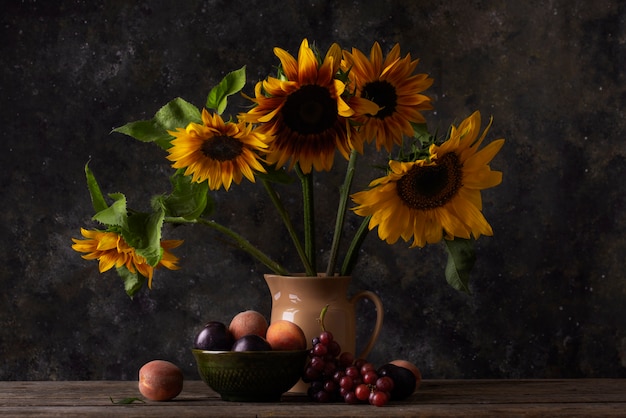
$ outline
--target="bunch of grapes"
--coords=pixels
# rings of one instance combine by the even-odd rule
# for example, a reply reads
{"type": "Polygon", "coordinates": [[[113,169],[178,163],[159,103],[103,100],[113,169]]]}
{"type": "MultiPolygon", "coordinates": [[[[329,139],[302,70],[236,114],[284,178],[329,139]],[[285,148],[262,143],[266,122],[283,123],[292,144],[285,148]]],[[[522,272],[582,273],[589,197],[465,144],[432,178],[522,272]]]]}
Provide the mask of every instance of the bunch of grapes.
{"type": "Polygon", "coordinates": [[[342,352],[339,344],[334,340],[331,331],[322,331],[319,336],[313,339],[308,361],[303,374],[303,381],[310,383],[308,394],[310,398],[318,402],[333,402],[342,400],[348,404],[367,403],[377,406],[384,406],[389,402],[394,385],[393,379],[388,376],[379,376],[374,365],[363,359],[355,359],[352,353],[342,352]]]}

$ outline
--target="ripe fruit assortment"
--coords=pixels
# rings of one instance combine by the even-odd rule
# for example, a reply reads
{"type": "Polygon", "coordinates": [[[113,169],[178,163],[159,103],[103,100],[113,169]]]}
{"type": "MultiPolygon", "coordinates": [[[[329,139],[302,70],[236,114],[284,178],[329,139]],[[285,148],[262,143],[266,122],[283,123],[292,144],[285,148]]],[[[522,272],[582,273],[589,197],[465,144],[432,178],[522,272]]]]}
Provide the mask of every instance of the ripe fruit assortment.
{"type": "Polygon", "coordinates": [[[417,385],[417,378],[411,371],[403,367],[392,364],[386,364],[378,369],[371,363],[364,359],[354,359],[353,353],[341,352],[341,347],[333,338],[332,332],[322,331],[319,336],[313,339],[308,362],[303,373],[303,381],[310,383],[308,394],[311,399],[322,403],[338,401],[342,400],[349,404],[367,403],[377,406],[384,406],[391,400],[397,400],[404,399],[413,393],[417,385]]]}
{"type": "Polygon", "coordinates": [[[399,400],[407,398],[415,391],[421,380],[421,375],[418,368],[410,362],[403,360],[393,361],[377,369],[373,364],[364,359],[355,359],[353,354],[348,352],[342,352],[339,344],[333,337],[330,331],[325,330],[323,321],[328,305],[322,311],[319,320],[322,330],[318,337],[313,338],[308,361],[303,372],[302,380],[310,384],[308,391],[309,397],[315,401],[324,403],[344,400],[348,404],[368,403],[380,407],[385,405],[391,400],[399,400]]]}
{"type": "Polygon", "coordinates": [[[249,310],[241,312],[234,316],[228,326],[218,321],[209,321],[196,335],[193,346],[197,349],[213,351],[261,351],[284,350],[306,350],[306,338],[301,328],[294,323],[284,320],[279,320],[269,325],[263,315],[256,311],[249,310]]]}
{"type": "MultiPolygon", "coordinates": [[[[308,395],[312,400],[323,403],[341,401],[351,404],[367,403],[380,407],[386,405],[389,401],[405,399],[415,391],[421,382],[421,374],[416,366],[405,360],[395,360],[377,368],[373,364],[362,358],[355,359],[352,353],[341,351],[340,345],[334,338],[330,331],[325,330],[323,320],[328,306],[323,309],[319,319],[322,331],[318,336],[312,339],[312,347],[309,351],[309,359],[303,371],[302,380],[309,384],[308,395]]],[[[306,338],[301,328],[290,321],[282,320],[269,324],[261,314],[255,311],[243,311],[233,317],[229,326],[219,321],[209,321],[196,336],[193,348],[215,351],[258,351],[281,350],[306,350],[306,338]]]]}

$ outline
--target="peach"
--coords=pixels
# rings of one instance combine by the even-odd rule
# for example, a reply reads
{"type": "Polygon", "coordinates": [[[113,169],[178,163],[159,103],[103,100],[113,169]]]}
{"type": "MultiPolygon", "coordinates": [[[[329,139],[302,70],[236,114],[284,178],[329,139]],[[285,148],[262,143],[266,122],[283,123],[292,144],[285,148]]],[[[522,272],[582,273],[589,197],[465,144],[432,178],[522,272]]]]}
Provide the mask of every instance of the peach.
{"type": "Polygon", "coordinates": [[[287,320],[278,320],[270,324],[267,330],[266,339],[270,344],[273,350],[302,350],[307,348],[307,340],[303,330],[296,324],[287,320]]]}
{"type": "Polygon", "coordinates": [[[394,365],[405,368],[411,371],[414,375],[416,379],[416,389],[419,387],[422,379],[421,373],[418,367],[416,366],[412,363],[406,360],[402,360],[398,359],[399,360],[394,360],[389,363],[394,365]]]}
{"type": "Polygon", "coordinates": [[[229,325],[229,329],[235,340],[237,340],[246,335],[253,334],[265,338],[268,327],[268,323],[265,317],[259,312],[252,310],[248,310],[239,313],[233,317],[229,325]]]}
{"type": "Polygon", "coordinates": [[[162,360],[153,360],[143,365],[139,371],[139,381],[138,385],[140,393],[147,399],[155,401],[163,401],[170,400],[179,395],[183,387],[183,374],[180,368],[174,364],[170,362],[162,360]]]}

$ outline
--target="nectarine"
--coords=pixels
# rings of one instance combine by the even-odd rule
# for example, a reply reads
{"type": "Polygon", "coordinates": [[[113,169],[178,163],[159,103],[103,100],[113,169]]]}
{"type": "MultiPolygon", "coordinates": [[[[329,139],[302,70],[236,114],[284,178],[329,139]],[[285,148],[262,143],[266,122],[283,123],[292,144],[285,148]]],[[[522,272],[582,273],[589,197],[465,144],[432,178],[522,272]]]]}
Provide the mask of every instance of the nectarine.
{"type": "Polygon", "coordinates": [[[252,310],[248,310],[239,313],[232,318],[229,326],[229,330],[233,336],[234,339],[237,340],[246,335],[253,334],[265,338],[268,327],[268,323],[265,317],[259,312],[252,310]]]}
{"type": "Polygon", "coordinates": [[[266,339],[270,344],[273,350],[301,350],[306,349],[307,345],[306,337],[301,327],[291,321],[285,320],[278,320],[270,324],[267,330],[266,339]]]}
{"type": "Polygon", "coordinates": [[[163,401],[170,400],[179,395],[183,387],[183,374],[180,368],[174,364],[170,362],[162,360],[154,360],[145,364],[139,371],[139,381],[138,385],[140,393],[147,399],[155,401],[163,401]]]}

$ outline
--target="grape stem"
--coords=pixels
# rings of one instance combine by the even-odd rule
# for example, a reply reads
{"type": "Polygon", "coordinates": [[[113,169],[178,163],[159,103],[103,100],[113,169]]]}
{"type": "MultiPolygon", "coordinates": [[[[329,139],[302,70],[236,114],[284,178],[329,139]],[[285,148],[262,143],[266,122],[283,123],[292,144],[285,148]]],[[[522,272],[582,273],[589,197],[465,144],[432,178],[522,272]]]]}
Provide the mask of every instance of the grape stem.
{"type": "Polygon", "coordinates": [[[317,320],[320,325],[322,332],[326,331],[325,330],[324,319],[329,307],[329,304],[327,304],[321,311],[319,318],[317,320]]]}

